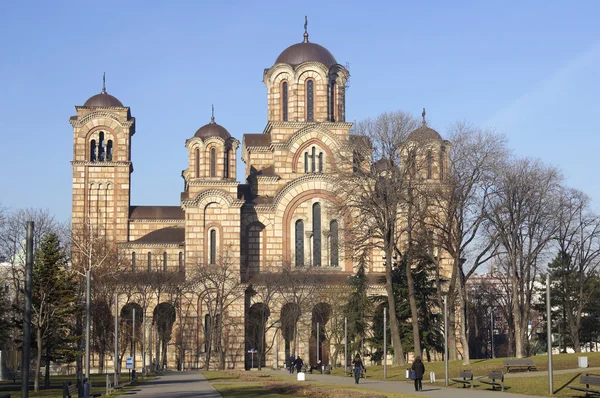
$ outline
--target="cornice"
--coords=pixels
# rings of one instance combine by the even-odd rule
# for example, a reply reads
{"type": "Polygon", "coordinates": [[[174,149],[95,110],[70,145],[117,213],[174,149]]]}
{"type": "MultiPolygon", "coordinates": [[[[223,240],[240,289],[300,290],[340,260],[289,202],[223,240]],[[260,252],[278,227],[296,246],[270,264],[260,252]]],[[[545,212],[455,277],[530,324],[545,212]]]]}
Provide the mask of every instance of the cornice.
{"type": "Polygon", "coordinates": [[[179,243],[163,243],[165,244],[157,243],[146,243],[126,242],[125,242],[118,244],[124,247],[142,247],[163,248],[169,247],[173,248],[177,248],[185,246],[185,242],[179,243]]]}
{"type": "Polygon", "coordinates": [[[179,219],[128,219],[129,222],[134,224],[139,223],[159,223],[180,224],[185,225],[185,220],[179,219]]]}
{"type": "Polygon", "coordinates": [[[197,179],[190,179],[189,181],[189,185],[194,186],[202,186],[209,185],[226,186],[237,187],[239,184],[239,182],[235,180],[217,180],[197,179]]]}
{"type": "Polygon", "coordinates": [[[83,161],[76,161],[74,160],[70,162],[73,166],[78,165],[91,166],[110,167],[127,166],[131,166],[133,162],[127,161],[129,162],[123,162],[105,161],[101,162],[83,161]]]}

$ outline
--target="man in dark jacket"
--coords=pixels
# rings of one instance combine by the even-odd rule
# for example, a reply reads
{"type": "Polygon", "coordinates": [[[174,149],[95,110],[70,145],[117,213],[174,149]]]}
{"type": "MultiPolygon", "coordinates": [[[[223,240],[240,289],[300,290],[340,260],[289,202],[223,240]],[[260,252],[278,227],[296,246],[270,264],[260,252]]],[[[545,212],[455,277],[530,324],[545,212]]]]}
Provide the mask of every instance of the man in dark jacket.
{"type": "Polygon", "coordinates": [[[411,369],[414,373],[414,381],[415,391],[422,391],[422,382],[423,376],[425,372],[425,368],[424,365],[419,356],[417,356],[414,361],[412,365],[411,369]]]}
{"type": "Polygon", "coordinates": [[[289,373],[293,375],[295,363],[295,359],[294,355],[291,355],[288,360],[288,365],[289,373]]]}
{"type": "Polygon", "coordinates": [[[303,361],[300,356],[298,356],[295,361],[295,366],[298,374],[299,373],[302,371],[303,364],[304,365],[303,361]]]}

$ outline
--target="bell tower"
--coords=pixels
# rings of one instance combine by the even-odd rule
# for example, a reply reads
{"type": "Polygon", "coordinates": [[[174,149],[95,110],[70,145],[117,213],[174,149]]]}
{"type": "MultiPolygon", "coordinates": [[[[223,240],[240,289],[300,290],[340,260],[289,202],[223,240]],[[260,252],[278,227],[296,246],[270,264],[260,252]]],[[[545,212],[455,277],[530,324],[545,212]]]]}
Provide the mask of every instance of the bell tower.
{"type": "Polygon", "coordinates": [[[73,169],[72,192],[72,226],[87,226],[107,235],[119,242],[127,241],[130,198],[130,185],[133,168],[131,160],[131,138],[135,132],[135,118],[131,117],[130,108],[125,106],[115,97],[107,93],[104,79],[101,93],[93,96],[86,101],[83,106],[76,106],[77,115],[71,117],[70,122],[74,130],[73,160],[71,162],[73,169]]]}

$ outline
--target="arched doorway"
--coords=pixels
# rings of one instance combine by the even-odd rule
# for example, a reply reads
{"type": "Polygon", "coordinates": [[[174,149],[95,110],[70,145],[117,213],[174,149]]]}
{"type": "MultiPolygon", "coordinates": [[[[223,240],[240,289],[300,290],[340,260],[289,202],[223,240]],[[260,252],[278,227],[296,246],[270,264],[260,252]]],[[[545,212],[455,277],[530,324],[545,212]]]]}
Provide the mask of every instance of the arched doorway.
{"type": "Polygon", "coordinates": [[[174,305],[164,302],[166,303],[161,303],[156,306],[153,312],[153,318],[152,325],[157,337],[156,342],[156,356],[157,362],[161,368],[165,368],[167,365],[167,348],[172,336],[172,332],[173,326],[176,320],[176,311],[174,305]]]}
{"type": "Polygon", "coordinates": [[[332,310],[330,305],[326,303],[318,303],[313,307],[312,316],[312,320],[311,335],[309,343],[309,350],[310,364],[314,366],[318,363],[319,359],[325,365],[329,364],[329,340],[326,331],[326,324],[328,323],[332,313],[332,310]]]}
{"type": "Polygon", "coordinates": [[[119,344],[120,348],[119,357],[119,363],[123,363],[123,358],[126,353],[132,356],[136,356],[136,348],[142,345],[143,327],[142,323],[143,319],[143,310],[141,306],[133,301],[123,306],[120,312],[119,327],[119,344]],[[134,309],[135,311],[135,336],[133,329],[134,309]]]}
{"type": "Polygon", "coordinates": [[[301,311],[300,306],[296,303],[286,303],[281,310],[280,319],[282,334],[285,344],[285,360],[287,364],[291,355],[296,356],[297,326],[297,324],[301,315],[301,311]]]}
{"type": "Polygon", "coordinates": [[[265,331],[270,312],[268,306],[263,303],[255,303],[250,308],[248,314],[248,318],[246,339],[248,348],[246,351],[246,369],[249,369],[253,367],[258,368],[265,366],[265,353],[267,348],[265,331]],[[249,350],[256,351],[254,354],[248,352],[249,350]]]}

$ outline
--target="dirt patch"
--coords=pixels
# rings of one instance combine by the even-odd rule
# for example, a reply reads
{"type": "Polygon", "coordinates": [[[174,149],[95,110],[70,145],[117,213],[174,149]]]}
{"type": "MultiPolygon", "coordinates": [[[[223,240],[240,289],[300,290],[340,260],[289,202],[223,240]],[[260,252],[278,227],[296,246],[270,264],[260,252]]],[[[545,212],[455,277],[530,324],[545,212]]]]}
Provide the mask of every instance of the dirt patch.
{"type": "Polygon", "coordinates": [[[364,393],[359,391],[340,389],[333,390],[329,388],[307,384],[299,385],[274,382],[266,382],[264,385],[265,390],[274,393],[285,395],[304,396],[308,397],[327,398],[386,398],[386,395],[374,395],[373,392],[364,393]]]}

